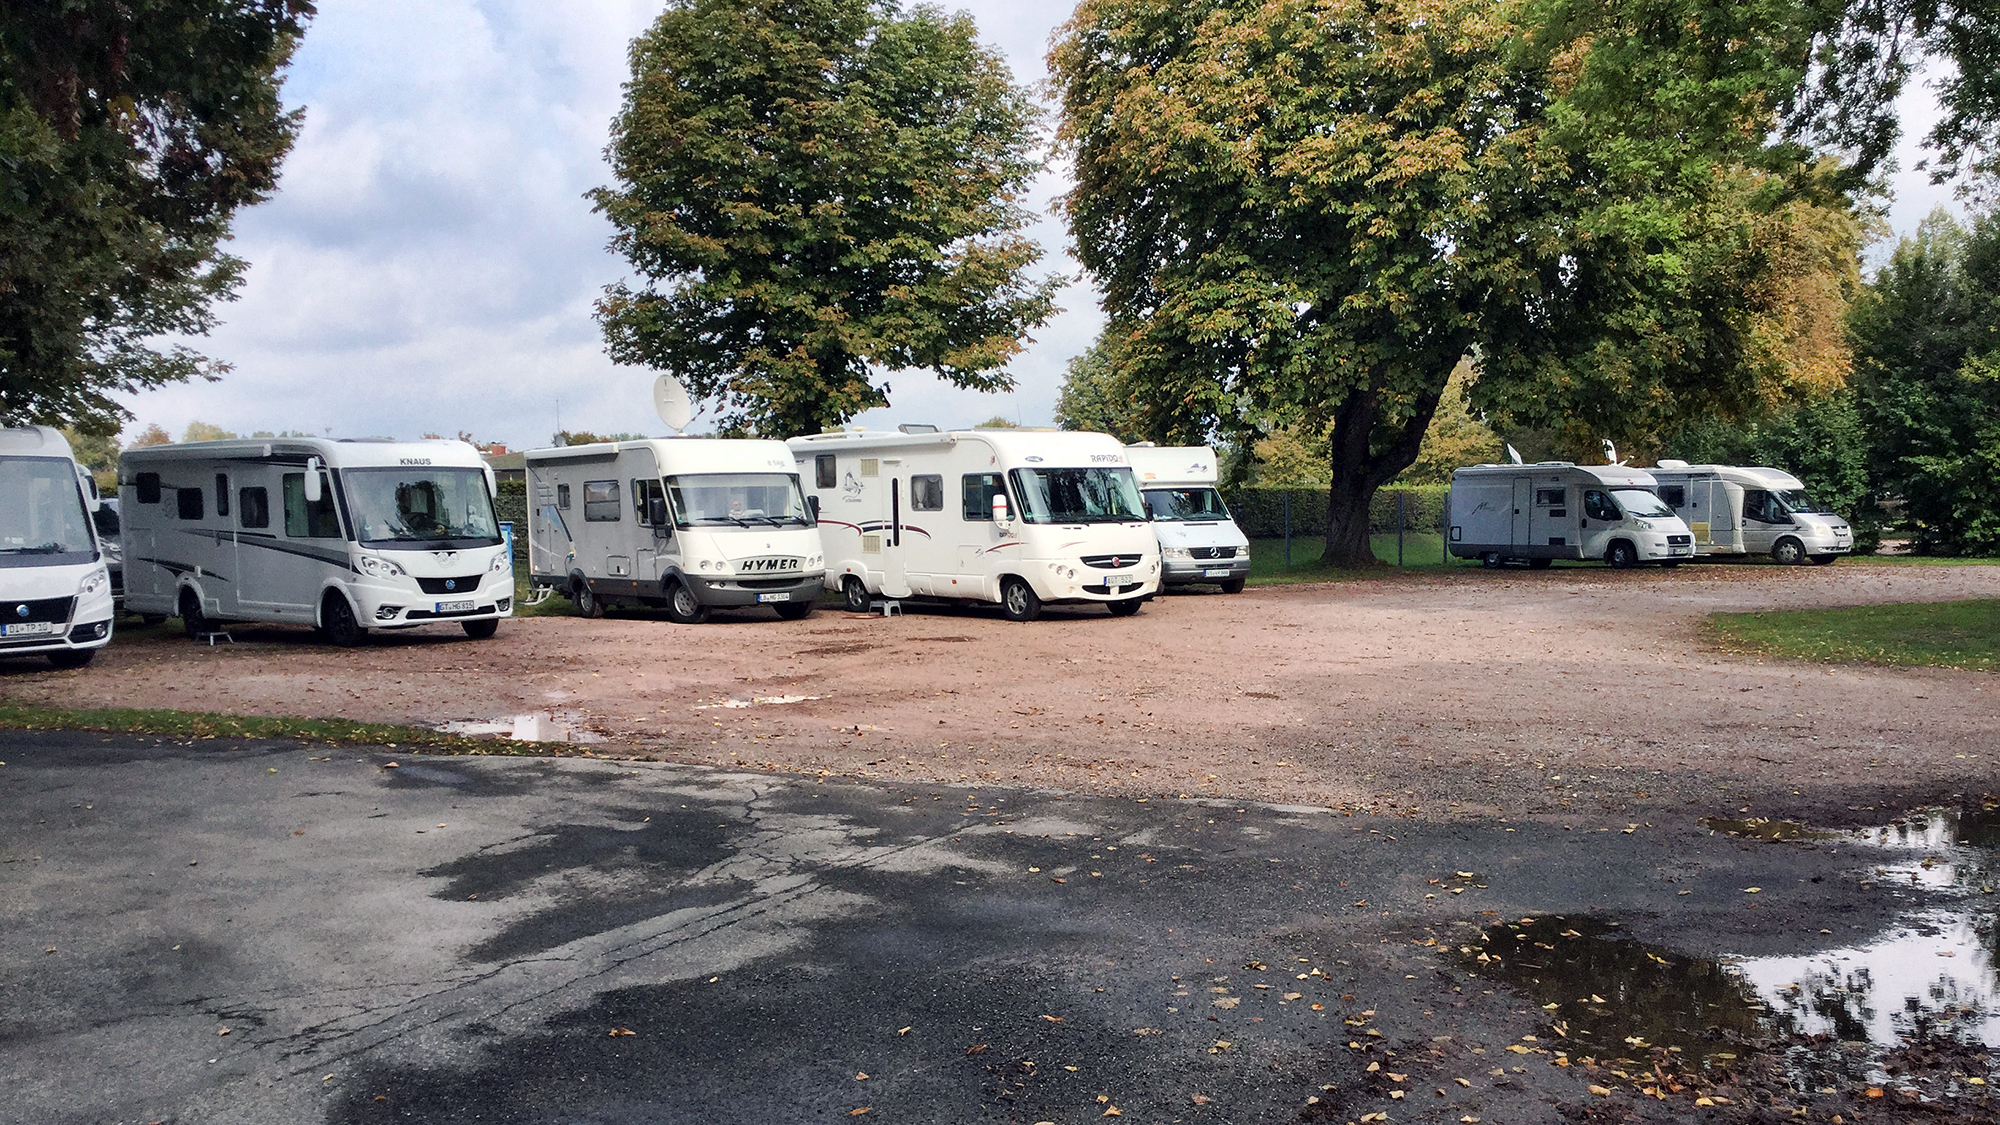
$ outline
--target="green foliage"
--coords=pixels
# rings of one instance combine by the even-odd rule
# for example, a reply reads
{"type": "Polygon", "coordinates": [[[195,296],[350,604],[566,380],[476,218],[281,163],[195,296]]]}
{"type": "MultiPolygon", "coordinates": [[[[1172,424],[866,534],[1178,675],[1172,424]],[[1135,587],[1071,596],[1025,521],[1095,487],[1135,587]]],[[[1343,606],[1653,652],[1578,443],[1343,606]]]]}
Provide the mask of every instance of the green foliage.
{"type": "MultiPolygon", "coordinates": [[[[1293,537],[1323,537],[1328,523],[1327,494],[1323,488],[1253,486],[1225,490],[1225,500],[1233,519],[1249,538],[1282,537],[1287,522],[1286,503],[1290,503],[1290,523],[1293,537]]],[[[1448,501],[1449,485],[1391,485],[1375,492],[1368,513],[1367,527],[1371,534],[1392,534],[1397,528],[1399,502],[1402,506],[1403,527],[1407,530],[1436,530],[1443,522],[1448,501]]]]}
{"type": "Polygon", "coordinates": [[[1763,653],[1791,659],[1831,662],[1861,661],[1881,664],[1929,666],[2000,672],[2000,600],[1986,599],[1959,602],[1880,605],[1827,609],[1715,614],[1710,617],[1710,629],[1722,646],[1730,650],[1763,653]]]}
{"type": "Polygon", "coordinates": [[[0,5],[0,424],[40,422],[115,431],[125,412],[110,395],[199,377],[215,379],[227,366],[159,337],[201,336],[214,324],[213,303],[233,298],[246,266],[220,249],[237,209],[269,196],[300,121],[279,104],[279,75],[314,8],[304,0],[38,0],[0,5]]]}
{"type": "Polygon", "coordinates": [[[231,440],[239,436],[214,424],[196,420],[190,422],[180,439],[182,443],[231,440]]]}
{"type": "Polygon", "coordinates": [[[142,448],[163,445],[172,444],[173,440],[170,434],[155,422],[142,429],[127,448],[142,448]]]}
{"type": "Polygon", "coordinates": [[[1071,360],[1059,392],[1054,414],[1058,426],[1063,430],[1108,433],[1128,444],[1146,439],[1141,412],[1130,389],[1119,378],[1108,356],[1107,343],[1102,338],[1084,352],[1071,360]]]}
{"type": "Polygon", "coordinates": [[[1797,476],[1815,499],[1846,518],[1855,529],[1857,551],[1870,552],[1879,546],[1884,517],[1876,500],[1869,474],[1870,444],[1853,391],[1843,391],[1827,399],[1786,408],[1764,420],[1738,424],[1711,418],[1690,422],[1661,442],[1661,455],[1694,463],[1776,467],[1797,476]]]}
{"type": "Polygon", "coordinates": [[[1504,446],[1498,435],[1472,412],[1467,395],[1474,380],[1475,367],[1468,359],[1454,367],[1427,428],[1415,460],[1396,480],[1403,484],[1448,484],[1453,471],[1463,466],[1497,462],[1504,459],[1504,446]]]}
{"type": "Polygon", "coordinates": [[[619,186],[591,194],[616,231],[612,242],[646,281],[641,289],[611,285],[597,308],[613,359],[671,370],[697,399],[721,399],[723,430],[781,437],[824,430],[888,401],[889,385],[872,382],[872,369],[929,369],[953,385],[989,391],[1012,388],[1001,366],[1020,350],[1023,333],[1048,319],[1061,279],[1026,280],[1041,251],[1019,233],[1029,217],[1018,201],[1040,164],[1034,157],[1036,108],[996,53],[978,44],[972,19],[922,7],[904,14],[889,0],[676,0],[632,46],[633,73],[608,151],[619,186]]]}
{"type": "Polygon", "coordinates": [[[115,434],[109,435],[82,432],[72,428],[63,428],[63,433],[77,462],[94,471],[115,468],[119,452],[115,434]]]}
{"type": "Polygon", "coordinates": [[[643,434],[622,432],[602,434],[598,434],[586,431],[559,431],[552,437],[552,443],[558,446],[571,446],[600,443],[642,440],[647,436],[643,434]]]}
{"type": "Polygon", "coordinates": [[[974,428],[999,429],[1011,429],[1020,428],[1018,423],[1003,416],[998,414],[978,424],[974,428]]]}

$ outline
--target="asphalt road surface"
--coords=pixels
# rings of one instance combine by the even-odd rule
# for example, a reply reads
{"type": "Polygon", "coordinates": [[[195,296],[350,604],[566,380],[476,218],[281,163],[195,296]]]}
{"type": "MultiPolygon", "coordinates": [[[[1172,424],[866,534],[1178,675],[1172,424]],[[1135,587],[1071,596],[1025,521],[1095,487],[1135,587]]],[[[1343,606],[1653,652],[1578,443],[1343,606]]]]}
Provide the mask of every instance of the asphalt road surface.
{"type": "Polygon", "coordinates": [[[1694,1110],[1563,1059],[1619,1052],[1565,992],[1595,993],[1608,1020],[1623,981],[1512,979],[1472,975],[1527,916],[1553,944],[1610,934],[1651,957],[1798,954],[1875,934],[1926,892],[1867,876],[1869,860],[1847,839],[1769,844],[1713,833],[1692,818],[1633,823],[1583,817],[1416,819],[1210,800],[1148,800],[921,783],[869,785],[651,763],[411,756],[401,750],[0,731],[0,1122],[35,1122],[993,1122],[1561,1121],[1614,1108],[1623,1119],[1676,1121],[1694,1110]]]}

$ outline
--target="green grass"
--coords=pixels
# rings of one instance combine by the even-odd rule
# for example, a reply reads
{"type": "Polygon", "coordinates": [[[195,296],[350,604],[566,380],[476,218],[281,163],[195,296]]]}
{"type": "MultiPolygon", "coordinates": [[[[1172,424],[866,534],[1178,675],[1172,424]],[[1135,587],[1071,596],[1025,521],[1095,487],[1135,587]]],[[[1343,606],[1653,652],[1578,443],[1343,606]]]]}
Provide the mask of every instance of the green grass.
{"type": "Polygon", "coordinates": [[[1833,565],[1840,566],[1857,565],[1908,566],[1957,566],[2000,565],[2000,558],[1984,557],[1956,557],[1901,555],[1852,555],[1841,559],[1833,565]]]}
{"type": "Polygon", "coordinates": [[[187,739],[278,739],[374,746],[461,754],[510,755],[559,753],[567,747],[500,739],[479,739],[422,728],[332,719],[224,715],[219,713],[138,709],[60,709],[33,707],[0,700],[0,728],[31,730],[58,729],[152,734],[187,739]]]}
{"type": "Polygon", "coordinates": [[[1710,631],[1724,650],[1819,662],[1865,662],[1889,665],[1917,665],[1981,671],[2000,671],[2000,598],[1964,601],[1710,615],[1710,631]]]}
{"type": "MultiPolygon", "coordinates": [[[[1325,545],[1321,538],[1295,536],[1292,541],[1290,567],[1285,564],[1285,542],[1283,538],[1261,538],[1251,540],[1251,583],[1259,585],[1336,580],[1379,575],[1382,568],[1340,568],[1323,566],[1318,562],[1325,545]]],[[[1477,564],[1455,559],[1442,560],[1443,540],[1439,533],[1408,531],[1403,535],[1403,571],[1435,571],[1477,564]]],[[[1397,535],[1391,533],[1371,536],[1373,554],[1392,570],[1396,569],[1397,535]]]]}

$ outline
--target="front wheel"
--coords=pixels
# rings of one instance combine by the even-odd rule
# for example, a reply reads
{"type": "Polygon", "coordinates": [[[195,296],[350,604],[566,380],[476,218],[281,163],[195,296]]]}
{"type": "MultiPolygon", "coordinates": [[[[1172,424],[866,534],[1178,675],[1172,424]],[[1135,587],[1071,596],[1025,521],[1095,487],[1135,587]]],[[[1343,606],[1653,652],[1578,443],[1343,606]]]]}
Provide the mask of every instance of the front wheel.
{"type": "Polygon", "coordinates": [[[346,648],[358,647],[365,639],[365,631],[361,628],[345,598],[337,594],[328,594],[322,610],[322,629],[327,639],[336,646],[346,648]]]}
{"type": "Polygon", "coordinates": [[[1143,599],[1139,598],[1133,598],[1120,601],[1107,603],[1107,608],[1112,616],[1121,617],[1133,616],[1139,612],[1143,599]]]}
{"type": "Polygon", "coordinates": [[[1017,577],[1009,577],[1002,582],[1002,607],[1006,617],[1014,622],[1028,622],[1036,620],[1041,614],[1042,601],[1025,580],[1017,577]]]}
{"type": "Polygon", "coordinates": [[[87,665],[96,657],[97,649],[74,649],[54,651],[47,654],[48,661],[55,668],[61,670],[77,669],[87,665]]]}
{"type": "Polygon", "coordinates": [[[1774,544],[1771,554],[1774,561],[1781,565],[1798,565],[1806,562],[1806,554],[1802,543],[1797,539],[1786,537],[1779,540],[1774,544]]]}
{"type": "Polygon", "coordinates": [[[1613,542],[1607,551],[1606,560],[1610,566],[1616,569],[1630,569],[1638,562],[1636,548],[1630,543],[1622,540],[1613,542]]]}
{"type": "Polygon", "coordinates": [[[709,610],[698,601],[685,583],[677,581],[672,584],[667,593],[667,613],[670,620],[680,624],[699,624],[706,620],[709,610]]]}
{"type": "Polygon", "coordinates": [[[496,635],[498,624],[498,619],[486,619],[461,622],[461,627],[468,637],[475,640],[489,639],[496,635]]]}
{"type": "Polygon", "coordinates": [[[1504,562],[1503,556],[1498,551],[1489,551],[1481,554],[1481,563],[1484,568],[1491,569],[1498,569],[1502,567],[1504,562]]]}
{"type": "Polygon", "coordinates": [[[811,614],[814,608],[814,604],[809,601],[806,602],[780,603],[774,606],[775,611],[781,620],[794,621],[803,619],[811,614]]]}
{"type": "Polygon", "coordinates": [[[867,614],[871,607],[871,598],[862,579],[854,575],[847,575],[842,580],[841,587],[843,606],[850,613],[867,614]]]}
{"type": "Polygon", "coordinates": [[[605,607],[603,602],[590,586],[588,580],[579,576],[572,579],[571,596],[580,616],[591,619],[601,618],[604,614],[605,607]]]}
{"type": "Polygon", "coordinates": [[[1220,588],[1224,594],[1239,594],[1245,589],[1246,579],[1240,578],[1224,579],[1220,584],[1220,588]]]}

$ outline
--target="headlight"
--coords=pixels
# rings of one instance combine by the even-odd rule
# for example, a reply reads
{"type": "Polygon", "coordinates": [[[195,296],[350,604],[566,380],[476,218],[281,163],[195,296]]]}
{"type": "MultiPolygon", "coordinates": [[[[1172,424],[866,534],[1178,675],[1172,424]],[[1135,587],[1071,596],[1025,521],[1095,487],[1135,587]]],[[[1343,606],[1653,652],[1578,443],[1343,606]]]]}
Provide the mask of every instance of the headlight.
{"type": "Polygon", "coordinates": [[[1651,531],[1655,530],[1654,523],[1641,519],[1634,521],[1637,528],[1644,531],[1651,531]]]}
{"type": "Polygon", "coordinates": [[[1162,557],[1168,559],[1179,559],[1184,560],[1192,558],[1190,549],[1182,547],[1164,547],[1160,548],[1162,557]]]}
{"type": "Polygon", "coordinates": [[[398,564],[373,556],[364,555],[359,557],[359,569],[366,575],[378,578],[391,578],[404,576],[405,572],[398,564]]]}
{"type": "Polygon", "coordinates": [[[504,550],[495,554],[489,568],[489,572],[502,572],[511,569],[511,556],[504,550]]]}
{"type": "Polygon", "coordinates": [[[81,580],[77,591],[79,597],[86,597],[98,593],[104,589],[108,583],[108,570],[104,567],[100,566],[88,574],[81,580]]]}

